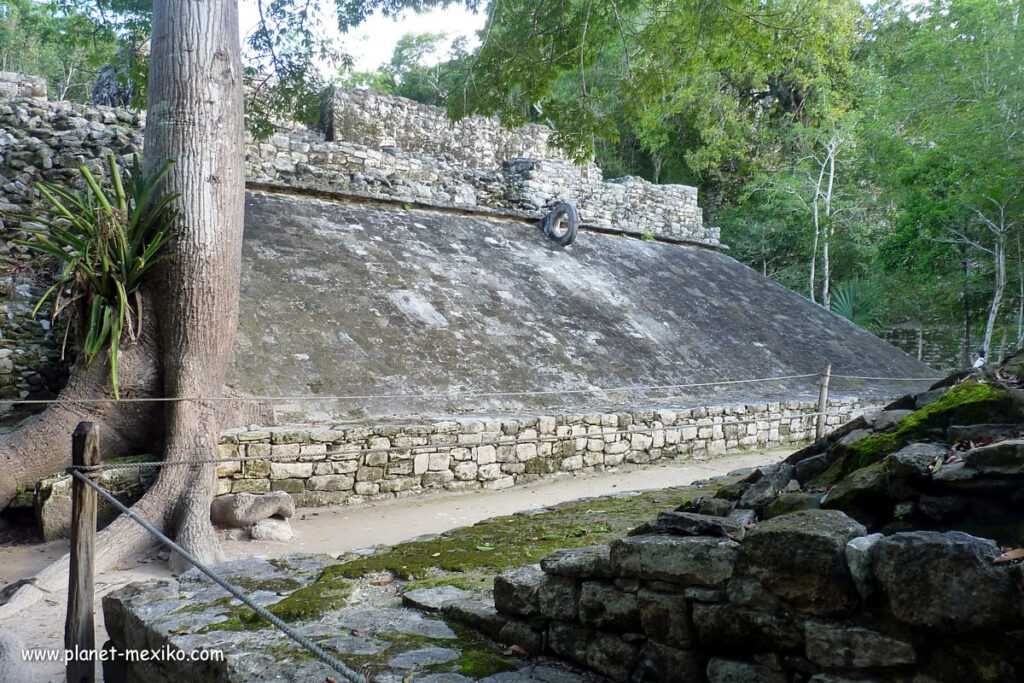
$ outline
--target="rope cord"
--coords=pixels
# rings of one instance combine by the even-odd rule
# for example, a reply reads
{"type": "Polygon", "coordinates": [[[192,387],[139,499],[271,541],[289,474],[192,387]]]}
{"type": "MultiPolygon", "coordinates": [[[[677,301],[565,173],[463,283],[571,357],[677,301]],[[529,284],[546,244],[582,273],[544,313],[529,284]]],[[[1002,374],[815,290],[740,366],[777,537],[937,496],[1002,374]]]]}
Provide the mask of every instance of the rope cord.
{"type": "Polygon", "coordinates": [[[682,384],[654,385],[639,385],[605,388],[598,387],[574,389],[530,390],[493,392],[458,392],[407,394],[378,394],[321,396],[309,395],[283,396],[249,396],[243,397],[229,396],[207,397],[142,397],[62,399],[0,399],[0,405],[47,405],[57,403],[73,404],[175,402],[197,401],[224,402],[252,402],[261,401],[272,402],[295,401],[349,401],[391,399],[483,398],[509,396],[531,396],[577,394],[612,393],[634,391],[656,391],[767,382],[818,377],[818,373],[761,378],[682,384]]]}
{"type": "Polygon", "coordinates": [[[709,424],[690,424],[655,427],[640,427],[632,429],[604,431],[598,433],[555,436],[545,435],[520,439],[509,435],[496,440],[473,443],[427,444],[373,448],[327,450],[322,453],[290,454],[271,454],[260,456],[240,456],[191,460],[159,461],[128,463],[111,463],[88,466],[71,466],[67,468],[83,472],[93,472],[167,466],[199,464],[217,464],[231,462],[272,461],[318,458],[339,455],[355,456],[379,453],[398,453],[425,450],[434,451],[485,446],[506,446],[533,443],[555,443],[580,438],[602,438],[609,436],[639,434],[652,434],[675,429],[735,426],[766,422],[770,423],[811,418],[828,414],[820,411],[787,416],[716,422],[709,424]]]}
{"type": "Polygon", "coordinates": [[[217,584],[269,622],[279,630],[330,667],[351,683],[367,683],[367,678],[353,670],[319,646],[300,634],[277,616],[253,602],[237,588],[222,578],[183,548],[158,530],[148,522],[137,515],[81,472],[69,467],[70,474],[84,482],[124,514],[155,536],[164,544],[179,554],[191,564],[217,584]]]}
{"type": "Polygon", "coordinates": [[[934,382],[945,378],[935,377],[882,377],[860,376],[850,375],[832,374],[831,378],[853,379],[864,380],[887,381],[923,381],[934,382]]]}

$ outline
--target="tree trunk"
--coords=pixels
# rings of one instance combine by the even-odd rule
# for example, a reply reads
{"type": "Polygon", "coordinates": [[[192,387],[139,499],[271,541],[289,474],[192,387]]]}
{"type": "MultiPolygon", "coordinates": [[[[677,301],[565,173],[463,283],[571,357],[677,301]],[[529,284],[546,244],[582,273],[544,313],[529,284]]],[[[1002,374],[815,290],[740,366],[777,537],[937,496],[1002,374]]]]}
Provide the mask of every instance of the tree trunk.
{"type": "Polygon", "coordinates": [[[1005,287],[1005,276],[1006,272],[1005,259],[1005,234],[998,234],[993,254],[993,263],[995,282],[994,290],[986,325],[983,347],[986,354],[990,353],[995,326],[1001,306],[1005,287]]]}
{"type": "MultiPolygon", "coordinates": [[[[156,308],[162,333],[160,357],[163,363],[165,396],[186,399],[167,404],[164,461],[182,464],[162,467],[157,481],[132,510],[162,529],[203,562],[222,558],[208,514],[215,487],[215,465],[188,464],[190,460],[215,458],[219,429],[215,403],[191,398],[215,398],[221,394],[237,320],[244,200],[244,155],[242,81],[236,0],[155,0],[144,159],[147,169],[158,168],[168,157],[176,161],[161,190],[180,192],[178,221],[160,275],[162,282],[156,308]]],[[[97,572],[116,563],[119,558],[153,544],[155,540],[131,520],[122,516],[97,536],[97,572]]],[[[54,591],[66,584],[67,556],[38,574],[39,583],[54,591]]],[[[0,619],[23,608],[44,594],[29,585],[0,609],[0,619]]],[[[181,569],[180,559],[172,558],[172,568],[181,569]]]]}
{"type": "MultiPolygon", "coordinates": [[[[244,204],[244,126],[237,0],[155,0],[145,139],[146,168],[158,168],[169,157],[177,162],[165,181],[164,191],[180,191],[178,227],[162,269],[167,294],[157,305],[165,333],[162,352],[166,396],[215,398],[221,394],[237,322],[244,204]]],[[[219,550],[208,513],[215,490],[214,464],[163,467],[158,482],[147,496],[168,505],[167,520],[182,546],[202,559],[219,558],[219,550]]],[[[165,461],[180,461],[215,458],[220,429],[213,402],[185,401],[168,404],[165,461]]]]}

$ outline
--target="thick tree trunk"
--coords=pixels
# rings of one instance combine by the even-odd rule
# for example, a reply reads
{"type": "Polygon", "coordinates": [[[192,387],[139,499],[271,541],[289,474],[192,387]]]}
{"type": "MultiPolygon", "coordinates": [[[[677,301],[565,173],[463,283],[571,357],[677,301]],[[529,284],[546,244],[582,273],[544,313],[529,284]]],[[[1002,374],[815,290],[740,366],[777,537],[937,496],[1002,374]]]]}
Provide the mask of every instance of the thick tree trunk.
{"type": "MultiPolygon", "coordinates": [[[[187,550],[207,562],[221,557],[209,514],[215,483],[215,466],[188,463],[215,457],[219,431],[216,403],[193,398],[216,398],[221,394],[237,320],[244,200],[244,146],[242,86],[237,0],[153,0],[153,31],[144,158],[148,169],[158,168],[167,158],[177,161],[162,190],[180,192],[178,223],[161,272],[163,281],[156,307],[162,333],[160,358],[163,364],[165,396],[185,399],[166,404],[166,462],[156,482],[132,510],[162,528],[187,550]]],[[[98,535],[97,571],[112,565],[121,557],[151,545],[155,540],[131,520],[122,516],[98,535]]],[[[52,590],[66,585],[67,556],[38,574],[39,582],[52,590]]],[[[29,585],[0,610],[0,619],[38,599],[43,594],[29,585]]]]}
{"type": "MultiPolygon", "coordinates": [[[[244,202],[244,126],[237,0],[155,0],[144,157],[148,168],[156,168],[167,158],[177,161],[166,181],[165,190],[180,192],[178,228],[162,270],[167,293],[157,304],[164,333],[163,356],[166,396],[214,398],[221,394],[237,322],[244,202]]],[[[146,495],[155,505],[167,505],[166,520],[182,546],[206,561],[220,556],[209,514],[215,484],[215,466],[209,464],[164,467],[156,486],[146,495]]],[[[168,404],[165,460],[171,462],[215,458],[219,431],[213,402],[189,401],[168,404]]]]}

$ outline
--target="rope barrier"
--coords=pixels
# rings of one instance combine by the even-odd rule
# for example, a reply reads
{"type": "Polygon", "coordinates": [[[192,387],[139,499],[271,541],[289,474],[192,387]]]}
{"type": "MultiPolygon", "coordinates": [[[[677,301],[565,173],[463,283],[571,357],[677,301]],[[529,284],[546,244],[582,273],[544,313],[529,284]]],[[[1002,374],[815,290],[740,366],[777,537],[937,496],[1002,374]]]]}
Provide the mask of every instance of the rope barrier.
{"type": "Polygon", "coordinates": [[[345,395],[248,396],[244,397],[230,396],[206,397],[144,397],[59,399],[0,399],[0,405],[48,405],[57,403],[78,404],[129,403],[168,403],[194,401],[223,402],[239,402],[332,401],[354,401],[396,399],[481,398],[578,394],[615,393],[634,391],[658,391],[715,386],[723,386],[818,377],[818,373],[774,377],[681,384],[653,385],[636,385],[606,388],[597,387],[573,389],[529,390],[489,392],[453,392],[410,394],[379,394],[345,395]]]}
{"type": "Polygon", "coordinates": [[[351,683],[368,683],[366,678],[302,635],[274,614],[250,600],[242,591],[225,580],[183,548],[146,521],[137,515],[81,472],[72,469],[71,474],[81,480],[124,514],[155,536],[162,543],[180,555],[201,572],[298,644],[326,664],[351,683]]]}
{"type": "Polygon", "coordinates": [[[880,377],[862,376],[848,375],[832,374],[832,378],[854,379],[863,380],[888,381],[923,381],[934,382],[945,378],[937,377],[880,377]]]}
{"type": "Polygon", "coordinates": [[[819,411],[786,416],[754,418],[743,420],[726,420],[704,424],[689,424],[654,427],[644,427],[596,432],[592,434],[550,435],[522,438],[507,436],[494,440],[474,443],[426,444],[372,448],[326,450],[322,453],[290,454],[271,454],[259,456],[241,456],[188,460],[138,462],[134,463],[105,463],[89,466],[69,466],[66,471],[92,472],[199,464],[216,464],[232,462],[269,461],[287,461],[300,459],[325,458],[335,455],[345,455],[354,458],[362,455],[384,453],[399,453],[425,450],[429,451],[448,450],[459,448],[474,448],[482,446],[510,446],[533,443],[555,443],[582,438],[603,438],[609,436],[656,433],[687,428],[720,427],[799,420],[828,415],[819,411]]]}

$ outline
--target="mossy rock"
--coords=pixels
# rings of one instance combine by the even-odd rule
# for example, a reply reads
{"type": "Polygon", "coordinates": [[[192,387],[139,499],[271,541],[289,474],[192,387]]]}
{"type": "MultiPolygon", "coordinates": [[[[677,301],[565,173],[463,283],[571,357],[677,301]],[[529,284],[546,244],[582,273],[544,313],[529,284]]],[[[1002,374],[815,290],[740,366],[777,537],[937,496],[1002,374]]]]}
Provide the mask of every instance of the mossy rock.
{"type": "Polygon", "coordinates": [[[830,449],[835,459],[832,465],[812,482],[812,486],[830,486],[858,469],[872,465],[911,442],[926,439],[946,439],[946,430],[952,425],[967,425],[991,422],[1015,422],[1020,420],[1020,406],[1009,390],[978,381],[967,381],[951,389],[936,401],[904,418],[889,432],[869,435],[845,446],[835,442],[830,449]]]}
{"type": "Polygon", "coordinates": [[[768,519],[793,512],[804,510],[817,509],[821,507],[820,501],[822,497],[822,493],[810,493],[799,492],[795,493],[786,493],[778,497],[769,504],[765,509],[763,515],[765,519],[768,519]]]}
{"type": "Polygon", "coordinates": [[[874,530],[891,519],[894,503],[888,493],[888,478],[886,464],[881,462],[855,471],[839,482],[827,495],[821,503],[822,508],[840,510],[864,525],[870,530],[874,530]]]}

